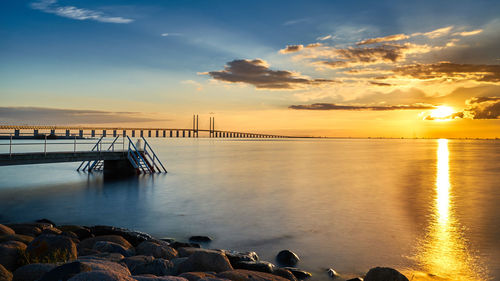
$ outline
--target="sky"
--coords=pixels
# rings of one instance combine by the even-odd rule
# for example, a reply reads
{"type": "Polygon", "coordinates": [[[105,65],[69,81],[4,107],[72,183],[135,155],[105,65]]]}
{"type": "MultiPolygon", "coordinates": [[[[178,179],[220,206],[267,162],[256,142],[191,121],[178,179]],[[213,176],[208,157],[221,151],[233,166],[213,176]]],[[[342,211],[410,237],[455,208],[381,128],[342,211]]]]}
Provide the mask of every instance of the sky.
{"type": "Polygon", "coordinates": [[[0,0],[0,124],[83,125],[87,124],[129,126],[190,128],[193,114],[200,114],[200,128],[208,128],[210,116],[215,117],[217,129],[304,136],[359,137],[466,137],[491,138],[500,137],[500,1],[262,1],[84,0],[0,0]]]}

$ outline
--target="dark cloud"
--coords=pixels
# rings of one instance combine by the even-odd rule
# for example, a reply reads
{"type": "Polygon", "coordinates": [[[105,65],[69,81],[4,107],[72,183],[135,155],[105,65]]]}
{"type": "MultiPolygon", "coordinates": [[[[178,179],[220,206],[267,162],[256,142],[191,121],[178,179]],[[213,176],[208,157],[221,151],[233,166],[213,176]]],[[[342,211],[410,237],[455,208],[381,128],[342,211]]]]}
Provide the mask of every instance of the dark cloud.
{"type": "Polygon", "coordinates": [[[378,86],[392,86],[392,84],[388,83],[378,82],[370,81],[370,84],[378,86]]]}
{"type": "Polygon", "coordinates": [[[467,100],[466,103],[468,106],[464,112],[472,118],[475,119],[500,119],[500,97],[474,97],[474,98],[467,100]]]}
{"type": "Polygon", "coordinates": [[[425,117],[424,120],[443,120],[459,118],[464,118],[464,113],[462,112],[457,112],[448,116],[442,117],[436,117],[430,116],[430,115],[425,117]]]}
{"type": "Polygon", "coordinates": [[[425,110],[434,109],[436,106],[425,104],[403,105],[381,106],[369,106],[347,105],[341,105],[330,103],[314,103],[316,104],[298,105],[293,105],[289,106],[290,109],[303,110],[366,110],[381,111],[404,110],[425,110]]]}
{"type": "Polygon", "coordinates": [[[410,38],[410,36],[403,34],[394,34],[396,35],[391,35],[383,37],[374,38],[370,38],[357,43],[355,44],[359,45],[363,45],[379,43],[384,42],[394,41],[398,41],[410,38]]]}
{"type": "Polygon", "coordinates": [[[297,52],[303,49],[304,47],[304,46],[300,44],[298,45],[287,45],[286,48],[280,50],[279,52],[284,54],[286,53],[290,53],[297,52]]]}
{"type": "Polygon", "coordinates": [[[264,89],[294,89],[312,85],[318,85],[336,82],[328,79],[312,79],[299,76],[293,72],[280,70],[271,70],[266,62],[260,59],[249,60],[243,59],[245,60],[234,60],[228,63],[222,71],[212,71],[204,74],[210,75],[213,79],[233,83],[245,83],[253,85],[257,88],[264,89]]]}
{"type": "Polygon", "coordinates": [[[418,64],[400,67],[395,69],[394,72],[399,75],[408,76],[415,78],[424,80],[429,79],[441,79],[439,78],[447,79],[468,80],[472,80],[484,82],[500,82],[500,65],[469,64],[443,63],[438,63],[434,64],[418,64]]]}
{"type": "Polygon", "coordinates": [[[84,110],[62,109],[35,107],[0,107],[0,118],[4,123],[27,124],[96,124],[130,122],[143,122],[160,121],[163,119],[145,117],[144,114],[136,112],[118,112],[91,110],[84,110]]]}
{"type": "Polygon", "coordinates": [[[320,61],[321,64],[334,68],[344,68],[359,64],[388,63],[393,63],[401,60],[405,57],[403,51],[409,48],[408,46],[395,44],[389,45],[388,44],[374,47],[355,48],[351,47],[343,49],[335,49],[335,53],[339,60],[331,61],[320,61]]]}

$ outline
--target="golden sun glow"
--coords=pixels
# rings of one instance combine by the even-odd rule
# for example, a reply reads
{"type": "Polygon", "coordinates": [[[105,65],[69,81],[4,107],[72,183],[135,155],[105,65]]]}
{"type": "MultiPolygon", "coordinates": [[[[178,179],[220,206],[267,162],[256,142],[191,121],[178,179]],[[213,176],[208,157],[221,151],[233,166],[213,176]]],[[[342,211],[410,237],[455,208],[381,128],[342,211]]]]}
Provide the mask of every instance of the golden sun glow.
{"type": "Polygon", "coordinates": [[[448,106],[439,106],[435,108],[437,109],[432,110],[430,116],[433,118],[437,118],[437,119],[441,118],[445,118],[453,114],[454,112],[453,108],[448,106]]]}

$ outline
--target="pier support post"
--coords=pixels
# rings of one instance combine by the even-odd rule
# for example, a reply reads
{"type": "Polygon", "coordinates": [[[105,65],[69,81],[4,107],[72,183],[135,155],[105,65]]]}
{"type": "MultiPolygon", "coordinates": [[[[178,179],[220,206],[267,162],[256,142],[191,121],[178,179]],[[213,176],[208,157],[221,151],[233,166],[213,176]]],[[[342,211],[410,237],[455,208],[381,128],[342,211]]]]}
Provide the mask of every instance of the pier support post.
{"type": "Polygon", "coordinates": [[[179,130],[176,130],[176,137],[179,137],[179,130]]]}
{"type": "Polygon", "coordinates": [[[83,138],[83,130],[79,130],[79,137],[82,138],[83,138]]]}
{"type": "Polygon", "coordinates": [[[113,137],[116,137],[117,133],[117,130],[113,130],[113,137]]]}
{"type": "Polygon", "coordinates": [[[55,135],[55,129],[51,129],[50,131],[50,135],[55,135]]]}
{"type": "Polygon", "coordinates": [[[191,130],[188,130],[188,138],[191,138],[191,130]]]}
{"type": "Polygon", "coordinates": [[[20,135],[20,130],[19,129],[15,129],[14,131],[14,135],[15,137],[19,137],[20,135]]]}
{"type": "Polygon", "coordinates": [[[67,129],[66,132],[65,136],[66,134],[66,137],[68,137],[70,136],[70,130],[67,129]]]}
{"type": "Polygon", "coordinates": [[[174,137],[173,136],[173,131],[172,130],[168,131],[170,132],[170,138],[174,137]]]}
{"type": "Polygon", "coordinates": [[[128,136],[127,135],[127,131],[125,130],[123,130],[122,135],[124,137],[128,136]]]}
{"type": "Polygon", "coordinates": [[[156,130],[156,135],[157,139],[159,136],[159,132],[160,131],[156,130]]]}
{"type": "Polygon", "coordinates": [[[150,139],[151,135],[151,130],[148,130],[148,136],[150,139]]]}
{"type": "Polygon", "coordinates": [[[184,139],[185,135],[185,130],[182,130],[182,136],[184,139]]]}
{"type": "Polygon", "coordinates": [[[140,132],[140,137],[143,137],[144,135],[144,133],[142,129],[140,132]]]}
{"type": "Polygon", "coordinates": [[[34,129],[34,134],[33,132],[34,136],[38,136],[39,132],[38,129],[34,129]]]}
{"type": "Polygon", "coordinates": [[[163,130],[163,136],[165,139],[166,135],[166,130],[163,130]]]}
{"type": "Polygon", "coordinates": [[[95,130],[91,130],[91,137],[95,137],[95,130]]]}
{"type": "Polygon", "coordinates": [[[102,132],[102,136],[105,137],[106,137],[106,130],[103,130],[102,132]]]}
{"type": "Polygon", "coordinates": [[[135,130],[132,130],[132,137],[135,137],[135,130]]]}

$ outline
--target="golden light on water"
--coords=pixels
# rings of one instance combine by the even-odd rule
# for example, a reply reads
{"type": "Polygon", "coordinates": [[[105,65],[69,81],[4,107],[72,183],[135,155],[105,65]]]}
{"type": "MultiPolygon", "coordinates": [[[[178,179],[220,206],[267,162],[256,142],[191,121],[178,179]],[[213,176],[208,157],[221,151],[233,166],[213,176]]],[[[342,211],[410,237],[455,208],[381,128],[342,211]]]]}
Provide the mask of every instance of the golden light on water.
{"type": "Polygon", "coordinates": [[[484,271],[478,264],[473,254],[471,254],[464,237],[462,229],[454,214],[454,208],[453,187],[450,182],[450,155],[447,139],[439,139],[438,141],[434,205],[432,209],[432,217],[425,238],[419,246],[417,260],[424,271],[438,278],[429,278],[432,280],[479,281],[488,279],[483,276],[484,271]]]}

